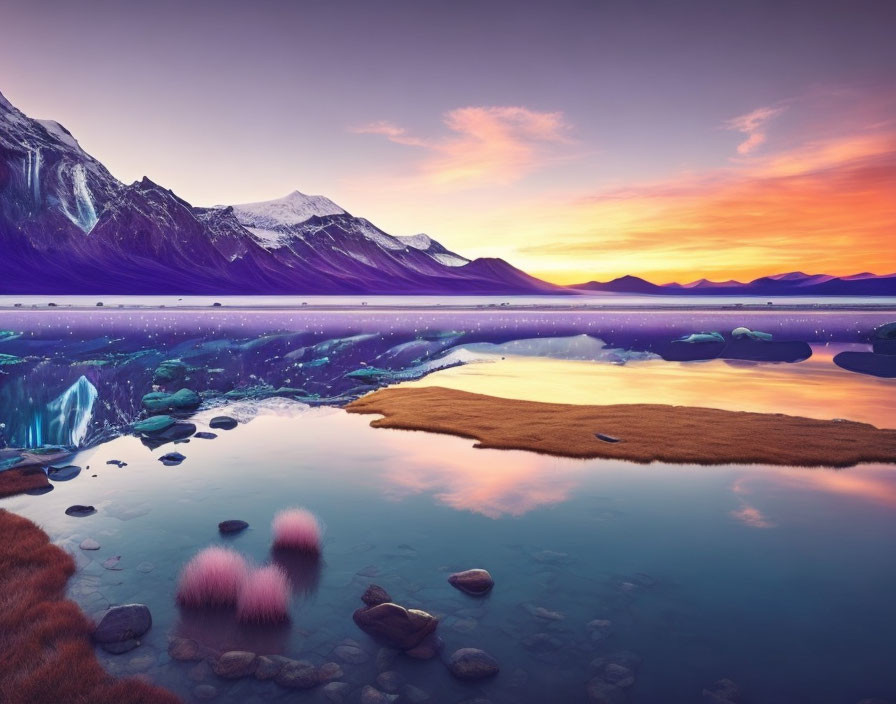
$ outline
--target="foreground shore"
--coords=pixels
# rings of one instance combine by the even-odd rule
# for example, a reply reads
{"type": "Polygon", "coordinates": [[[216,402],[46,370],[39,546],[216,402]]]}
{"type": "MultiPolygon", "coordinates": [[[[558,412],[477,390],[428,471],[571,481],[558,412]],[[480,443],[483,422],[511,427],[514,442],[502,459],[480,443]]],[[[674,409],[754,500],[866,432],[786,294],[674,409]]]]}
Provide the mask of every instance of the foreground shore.
{"type": "Polygon", "coordinates": [[[0,531],[4,538],[0,544],[0,650],[5,655],[0,660],[0,700],[8,704],[62,703],[107,704],[178,704],[179,698],[163,689],[136,678],[117,680],[108,675],[95,657],[90,635],[93,627],[75,603],[65,598],[66,583],[75,570],[74,560],[63,550],[51,544],[46,534],[31,521],[0,509],[0,531]]]}
{"type": "Polygon", "coordinates": [[[655,461],[671,463],[718,464],[756,463],[760,464],[843,467],[865,462],[896,462],[896,430],[879,429],[869,424],[835,420],[822,420],[768,413],[749,413],[706,408],[651,404],[597,405],[557,404],[507,399],[437,387],[418,388],[390,388],[376,391],[349,404],[345,409],[351,413],[370,413],[385,416],[370,423],[374,427],[429,431],[474,438],[482,448],[518,449],[579,458],[612,458],[644,463],[655,461]]]}

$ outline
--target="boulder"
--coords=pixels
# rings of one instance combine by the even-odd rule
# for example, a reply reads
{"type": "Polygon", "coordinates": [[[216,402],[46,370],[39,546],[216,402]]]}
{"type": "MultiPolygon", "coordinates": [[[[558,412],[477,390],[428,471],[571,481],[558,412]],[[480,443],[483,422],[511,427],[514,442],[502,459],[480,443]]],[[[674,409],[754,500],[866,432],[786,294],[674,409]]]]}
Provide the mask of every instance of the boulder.
{"type": "Polygon", "coordinates": [[[131,428],[136,432],[145,435],[151,436],[162,432],[172,427],[177,421],[173,417],[166,415],[158,415],[133,423],[131,428]]]}
{"type": "Polygon", "coordinates": [[[448,667],[451,673],[456,677],[463,680],[478,680],[496,675],[500,669],[497,660],[484,651],[474,648],[462,648],[452,654],[448,662],[448,667]]]}
{"type": "Polygon", "coordinates": [[[378,585],[372,584],[367,587],[367,588],[361,598],[364,603],[369,606],[374,606],[393,601],[387,591],[378,585]]]}
{"type": "Polygon", "coordinates": [[[402,650],[409,650],[420,644],[428,635],[434,632],[438,624],[438,619],[426,612],[414,609],[407,609],[390,601],[356,610],[353,615],[353,620],[365,632],[387,645],[402,650]]]}
{"type": "Polygon", "coordinates": [[[479,596],[486,594],[494,587],[494,580],[486,569],[470,569],[465,571],[452,574],[448,578],[448,582],[456,588],[470,595],[479,596]]]}
{"type": "Polygon", "coordinates": [[[113,607],[107,610],[94,630],[93,639],[98,643],[118,643],[139,638],[149,630],[152,624],[151,614],[147,606],[140,604],[127,604],[113,607]]]}
{"type": "Polygon", "coordinates": [[[215,674],[224,679],[237,679],[250,676],[254,674],[257,663],[257,657],[255,653],[244,651],[229,651],[220,655],[218,659],[213,662],[212,667],[215,674]]]}
{"type": "Polygon", "coordinates": [[[153,413],[185,412],[197,409],[201,404],[201,398],[197,393],[189,389],[183,388],[172,394],[160,391],[147,393],[142,398],[142,404],[145,409],[153,413]]]}
{"type": "Polygon", "coordinates": [[[215,416],[209,423],[209,427],[213,429],[229,430],[235,428],[238,424],[237,420],[228,416],[215,416]]]}
{"type": "Polygon", "coordinates": [[[237,519],[229,519],[218,523],[218,531],[223,534],[230,534],[239,532],[249,527],[249,524],[245,521],[237,519]]]}
{"type": "Polygon", "coordinates": [[[153,383],[158,384],[166,384],[182,380],[187,375],[187,366],[179,360],[165,360],[156,369],[153,374],[153,383]]]}

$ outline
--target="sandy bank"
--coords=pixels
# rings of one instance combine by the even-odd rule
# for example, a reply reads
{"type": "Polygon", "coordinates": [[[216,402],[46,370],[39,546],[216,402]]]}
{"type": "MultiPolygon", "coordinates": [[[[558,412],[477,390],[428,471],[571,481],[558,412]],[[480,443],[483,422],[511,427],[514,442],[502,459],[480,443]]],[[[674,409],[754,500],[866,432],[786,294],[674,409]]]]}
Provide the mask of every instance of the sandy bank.
{"type": "Polygon", "coordinates": [[[380,414],[385,417],[372,421],[371,426],[446,433],[477,439],[477,447],[526,450],[580,458],[611,458],[642,462],[717,464],[744,463],[814,466],[848,466],[863,462],[896,462],[896,430],[885,430],[863,423],[812,419],[778,414],[741,412],[704,408],[651,404],[605,405],[568,405],[499,398],[438,387],[381,389],[348,404],[347,412],[380,414]],[[597,438],[597,434],[619,439],[616,443],[597,438]]]}
{"type": "Polygon", "coordinates": [[[65,551],[51,544],[46,534],[29,520],[0,509],[0,625],[0,700],[6,704],[177,704],[181,701],[169,692],[138,679],[114,679],[105,672],[95,657],[90,638],[92,626],[74,602],[65,599],[66,582],[75,569],[74,561],[65,551]]]}

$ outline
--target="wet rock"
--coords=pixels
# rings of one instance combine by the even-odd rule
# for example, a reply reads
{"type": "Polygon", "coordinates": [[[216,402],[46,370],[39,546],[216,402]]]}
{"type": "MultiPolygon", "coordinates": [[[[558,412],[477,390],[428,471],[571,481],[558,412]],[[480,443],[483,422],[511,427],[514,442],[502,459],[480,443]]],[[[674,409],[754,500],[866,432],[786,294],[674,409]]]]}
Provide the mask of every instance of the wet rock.
{"type": "Polygon", "coordinates": [[[279,685],[286,688],[303,690],[315,687],[320,683],[317,670],[312,664],[303,661],[287,660],[283,665],[280,671],[275,678],[275,682],[279,685]]]}
{"type": "Polygon", "coordinates": [[[432,699],[429,693],[422,689],[412,685],[408,684],[401,687],[401,701],[410,704],[424,704],[432,699]]]}
{"type": "Polygon", "coordinates": [[[371,583],[367,588],[361,598],[362,601],[369,606],[374,606],[392,601],[391,597],[386,590],[379,586],[371,583]]]}
{"type": "Polygon", "coordinates": [[[380,673],[377,677],[376,682],[378,687],[383,691],[389,693],[395,693],[399,691],[403,679],[399,673],[395,671],[386,671],[380,673]]]}
{"type": "Polygon", "coordinates": [[[91,505],[71,505],[65,511],[66,515],[74,517],[85,517],[96,513],[95,507],[91,505]]]}
{"type": "Polygon", "coordinates": [[[99,643],[116,643],[138,638],[147,632],[153,624],[149,608],[142,604],[128,604],[113,607],[106,611],[93,633],[94,640],[99,643]]]}
{"type": "Polygon", "coordinates": [[[702,700],[708,704],[737,704],[742,701],[742,694],[738,685],[729,679],[724,678],[717,681],[702,691],[702,700]]]}
{"type": "Polygon", "coordinates": [[[494,587],[494,581],[488,571],[483,569],[472,569],[452,574],[448,578],[448,582],[456,588],[470,595],[479,596],[487,593],[494,587]]]}
{"type": "Polygon", "coordinates": [[[220,655],[218,659],[213,662],[212,667],[213,672],[218,676],[224,679],[237,679],[253,675],[255,671],[257,657],[255,653],[244,651],[229,651],[220,655]]]}
{"type": "Polygon", "coordinates": [[[117,556],[112,556],[103,561],[101,565],[104,569],[118,571],[122,569],[118,565],[121,559],[121,555],[117,556]]]}
{"type": "Polygon", "coordinates": [[[338,680],[344,676],[344,672],[341,666],[335,662],[326,662],[318,668],[318,676],[319,682],[324,683],[338,680]]]}
{"type": "Polygon", "coordinates": [[[234,428],[238,425],[238,421],[232,417],[226,416],[215,416],[209,423],[209,427],[213,429],[230,430],[234,428]]]}
{"type": "Polygon", "coordinates": [[[455,677],[465,680],[477,680],[496,675],[499,671],[499,664],[493,657],[484,651],[474,648],[462,648],[452,654],[448,662],[448,668],[455,677]]]}
{"type": "Polygon", "coordinates": [[[351,688],[349,684],[345,682],[330,682],[322,687],[321,692],[326,700],[335,704],[341,704],[346,701],[351,688]]]}
{"type": "Polygon", "coordinates": [[[169,655],[173,660],[182,661],[197,661],[202,659],[200,648],[197,642],[191,639],[176,637],[170,640],[167,651],[169,655]]]}
{"type": "Polygon", "coordinates": [[[122,654],[133,650],[141,645],[141,641],[133,638],[119,642],[101,643],[100,644],[101,649],[111,654],[122,654]]]}
{"type": "Polygon", "coordinates": [[[193,437],[200,439],[214,439],[218,437],[216,433],[209,432],[205,431],[201,431],[194,434],[193,437]]]}
{"type": "Polygon", "coordinates": [[[64,466],[52,466],[47,469],[47,478],[55,482],[61,482],[68,481],[78,476],[81,471],[81,467],[76,465],[66,465],[64,466]]]}
{"type": "Polygon", "coordinates": [[[234,519],[229,519],[218,523],[218,531],[223,534],[230,534],[239,532],[249,527],[248,523],[242,520],[234,519]]]}
{"type": "Polygon", "coordinates": [[[624,690],[612,684],[605,681],[598,676],[588,682],[586,690],[589,700],[597,704],[625,704],[626,698],[624,690]]]}
{"type": "Polygon", "coordinates": [[[170,452],[160,457],[159,460],[161,462],[166,466],[174,466],[178,465],[183,462],[186,458],[182,453],[176,452],[170,452]]]}
{"type": "Polygon", "coordinates": [[[392,694],[387,694],[369,685],[367,685],[362,689],[360,698],[361,704],[388,704],[397,700],[399,696],[392,694]]]}
{"type": "Polygon", "coordinates": [[[537,633],[525,637],[521,641],[524,647],[533,652],[549,652],[557,650],[561,648],[563,644],[560,640],[546,633],[537,633]]]}
{"type": "Polygon", "coordinates": [[[374,606],[368,606],[354,611],[353,620],[362,630],[386,644],[401,650],[408,650],[417,646],[430,634],[435,631],[439,621],[428,613],[420,610],[407,609],[390,601],[374,606]]]}
{"type": "Polygon", "coordinates": [[[144,408],[151,413],[185,412],[197,409],[201,404],[201,398],[194,391],[184,388],[172,394],[159,391],[151,392],[144,395],[141,402],[144,408]]]}
{"type": "Polygon", "coordinates": [[[99,550],[101,546],[97,541],[91,538],[85,538],[80,544],[79,546],[81,550],[90,551],[99,550]]]}
{"type": "Polygon", "coordinates": [[[416,659],[425,660],[433,658],[440,653],[444,645],[442,639],[433,633],[426,637],[420,644],[413,648],[405,651],[405,655],[416,659]]]}
{"type": "Polygon", "coordinates": [[[176,424],[176,419],[167,415],[158,415],[133,423],[131,427],[136,432],[141,434],[150,436],[159,434],[167,430],[176,424]]]}
{"type": "Polygon", "coordinates": [[[217,690],[214,686],[207,684],[200,684],[194,688],[193,693],[196,698],[200,700],[210,700],[217,696],[217,690]]]}

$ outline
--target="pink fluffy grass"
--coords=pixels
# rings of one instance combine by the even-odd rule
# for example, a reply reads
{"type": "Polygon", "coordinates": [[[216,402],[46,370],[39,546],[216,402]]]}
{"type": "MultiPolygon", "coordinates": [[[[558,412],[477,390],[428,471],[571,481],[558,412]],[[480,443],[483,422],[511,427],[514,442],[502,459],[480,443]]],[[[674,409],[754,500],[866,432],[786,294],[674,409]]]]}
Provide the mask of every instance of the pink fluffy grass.
{"type": "Polygon", "coordinates": [[[237,604],[237,616],[240,621],[251,623],[274,623],[288,620],[290,585],[285,572],[279,566],[270,565],[252,571],[242,586],[237,604]]]}
{"type": "Polygon", "coordinates": [[[224,547],[210,547],[200,551],[190,560],[181,572],[177,592],[177,601],[183,605],[192,607],[211,606],[231,606],[236,605],[244,583],[249,573],[247,562],[239,553],[224,547]]]}
{"type": "Polygon", "coordinates": [[[320,553],[321,530],[318,521],[312,513],[304,509],[293,508],[281,511],[275,516],[272,525],[274,547],[299,550],[304,552],[316,554],[320,553]]]}

